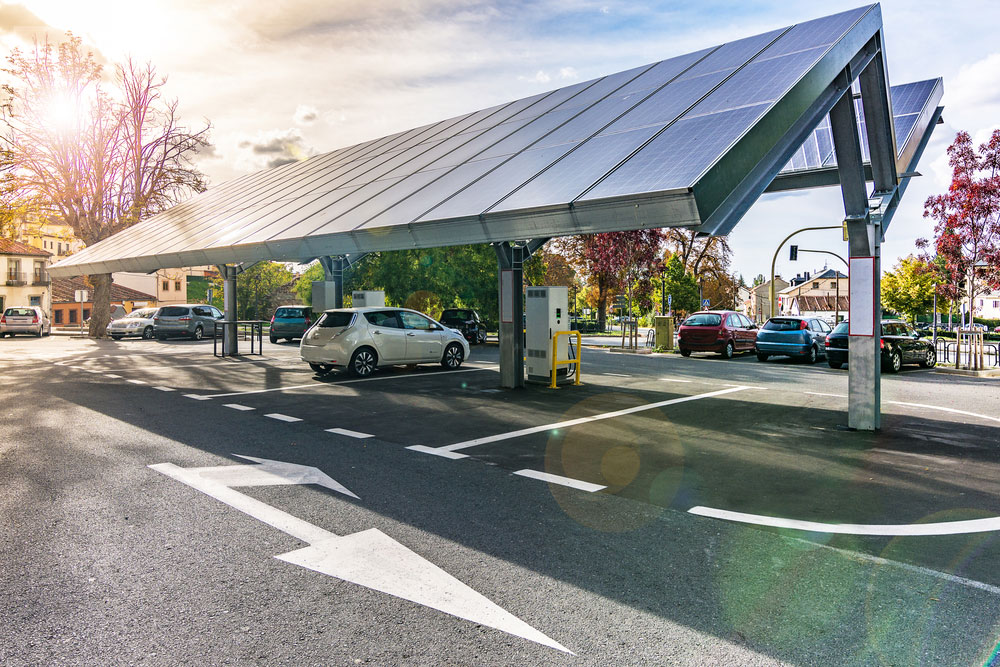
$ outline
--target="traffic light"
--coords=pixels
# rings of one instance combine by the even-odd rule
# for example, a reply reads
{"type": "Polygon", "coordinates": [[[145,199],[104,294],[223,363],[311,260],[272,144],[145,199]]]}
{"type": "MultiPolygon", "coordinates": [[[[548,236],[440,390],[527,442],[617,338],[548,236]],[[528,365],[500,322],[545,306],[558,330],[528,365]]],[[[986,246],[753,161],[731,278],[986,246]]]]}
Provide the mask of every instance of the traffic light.
{"type": "Polygon", "coordinates": [[[790,245],[790,261],[796,261],[798,253],[798,245],[790,245]]]}

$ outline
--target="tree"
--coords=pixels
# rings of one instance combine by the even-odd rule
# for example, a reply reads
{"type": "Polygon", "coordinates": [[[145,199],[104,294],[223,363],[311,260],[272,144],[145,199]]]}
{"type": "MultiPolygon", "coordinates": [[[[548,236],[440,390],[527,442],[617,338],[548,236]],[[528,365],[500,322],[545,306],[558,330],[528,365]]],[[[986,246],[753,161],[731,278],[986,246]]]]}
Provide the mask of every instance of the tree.
{"type": "Polygon", "coordinates": [[[317,263],[313,264],[304,272],[300,275],[295,284],[294,290],[299,299],[302,304],[312,305],[312,283],[318,281],[323,281],[325,278],[325,272],[321,264],[317,263]]]}
{"type": "MultiPolygon", "coordinates": [[[[641,229],[628,231],[593,234],[586,238],[584,252],[590,273],[606,276],[607,286],[625,291],[631,313],[634,300],[648,305],[653,288],[652,280],[662,268],[659,259],[660,249],[663,239],[663,232],[659,229],[641,229]]],[[[602,311],[599,309],[599,321],[603,329],[602,311]]]]}
{"type": "MultiPolygon", "coordinates": [[[[84,51],[81,39],[69,32],[56,49],[47,39],[27,53],[15,48],[7,58],[8,83],[3,85],[3,125],[0,129],[1,167],[12,182],[13,200],[36,208],[42,216],[71,226],[76,236],[89,246],[163,210],[190,193],[205,190],[204,177],[190,162],[196,150],[207,145],[209,125],[193,132],[180,124],[176,100],[165,100],[162,95],[166,79],[158,76],[152,64],[138,65],[131,61],[114,65],[114,84],[110,92],[104,88],[103,70],[91,51],[84,51]]],[[[110,273],[89,276],[94,288],[90,336],[104,338],[110,315],[110,273]]]]}
{"type": "MultiPolygon", "coordinates": [[[[936,277],[923,261],[911,255],[901,260],[892,271],[884,272],[881,283],[881,297],[883,306],[906,316],[909,321],[915,322],[918,315],[925,313],[933,308],[936,277]]],[[[939,310],[946,305],[943,299],[939,304],[939,310]]]]}
{"type": "Polygon", "coordinates": [[[723,236],[699,236],[696,230],[680,228],[668,228],[666,243],[680,260],[686,271],[695,277],[701,286],[702,296],[718,306],[728,308],[735,304],[738,281],[729,271],[732,257],[732,250],[728,242],[728,238],[723,236]]]}
{"type": "MultiPolygon", "coordinates": [[[[276,262],[259,262],[237,276],[236,286],[237,308],[237,318],[246,320],[257,319],[267,319],[274,307],[281,304],[272,303],[274,296],[292,283],[296,278],[284,264],[276,262]]],[[[221,294],[223,289],[223,278],[219,276],[213,280],[214,290],[217,294],[221,294]]]]}
{"type": "Polygon", "coordinates": [[[700,306],[697,284],[693,276],[685,272],[684,267],[678,255],[670,255],[666,262],[662,276],[663,288],[667,294],[671,296],[671,308],[676,312],[688,313],[698,310],[700,306]]]}
{"type": "MultiPolygon", "coordinates": [[[[934,250],[944,260],[944,269],[950,279],[944,285],[960,286],[964,281],[963,297],[969,301],[970,315],[974,313],[976,297],[988,291],[989,287],[1000,288],[1000,130],[995,130],[988,141],[975,148],[968,132],[959,132],[948,151],[949,163],[953,169],[953,177],[948,193],[930,197],[925,202],[924,216],[935,220],[934,250]]],[[[925,248],[929,246],[927,239],[919,239],[918,247],[925,248]]]]}

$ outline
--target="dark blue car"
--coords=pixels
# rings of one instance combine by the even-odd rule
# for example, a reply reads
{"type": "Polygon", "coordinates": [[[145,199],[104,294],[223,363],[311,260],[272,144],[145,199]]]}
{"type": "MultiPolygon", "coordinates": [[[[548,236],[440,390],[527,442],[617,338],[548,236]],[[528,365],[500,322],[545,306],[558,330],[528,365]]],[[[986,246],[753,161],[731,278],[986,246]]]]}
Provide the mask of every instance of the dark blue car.
{"type": "Polygon", "coordinates": [[[815,363],[821,354],[825,354],[825,339],[832,329],[826,322],[818,318],[785,316],[772,318],[765,323],[757,333],[755,349],[759,361],[765,361],[771,356],[781,355],[799,359],[811,364],[815,363]]]}

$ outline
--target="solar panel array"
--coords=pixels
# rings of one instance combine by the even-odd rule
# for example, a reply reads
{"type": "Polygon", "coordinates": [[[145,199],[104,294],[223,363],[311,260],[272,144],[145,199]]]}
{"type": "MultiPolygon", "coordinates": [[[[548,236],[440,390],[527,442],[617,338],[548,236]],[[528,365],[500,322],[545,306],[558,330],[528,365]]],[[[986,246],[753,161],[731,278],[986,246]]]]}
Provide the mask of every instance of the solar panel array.
{"type": "MultiPolygon", "coordinates": [[[[53,267],[54,276],[101,270],[138,270],[264,259],[302,260],[324,254],[524,238],[529,229],[506,225],[513,217],[553,207],[566,211],[580,210],[593,202],[622,201],[654,193],[684,197],[703,174],[853,30],[864,32],[852,38],[864,44],[882,25],[877,4],[758,35],[358,144],[227,182],[78,253],[53,267]]],[[[789,165],[790,170],[826,165],[833,159],[828,123],[820,125],[789,165]]],[[[901,110],[920,105],[920,84],[894,89],[893,98],[901,110]]],[[[581,232],[579,220],[564,216],[546,235],[581,232]]],[[[912,114],[900,114],[901,128],[912,114]]],[[[897,130],[897,140],[905,141],[906,132],[897,130]]]]}

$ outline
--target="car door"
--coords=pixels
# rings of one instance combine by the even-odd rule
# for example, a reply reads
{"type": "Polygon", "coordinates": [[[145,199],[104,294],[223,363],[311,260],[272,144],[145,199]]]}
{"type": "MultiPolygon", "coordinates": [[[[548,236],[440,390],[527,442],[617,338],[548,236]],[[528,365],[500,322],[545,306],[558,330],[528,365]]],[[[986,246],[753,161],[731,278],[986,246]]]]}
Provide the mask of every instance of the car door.
{"type": "Polygon", "coordinates": [[[913,328],[905,324],[900,325],[902,336],[901,341],[904,351],[904,361],[912,363],[921,361],[924,357],[924,345],[913,328]]]}
{"type": "Polygon", "coordinates": [[[215,324],[210,307],[206,306],[197,306],[192,308],[192,312],[195,319],[195,326],[201,325],[203,334],[209,336],[214,335],[215,324]]]}
{"type": "Polygon", "coordinates": [[[404,310],[399,312],[406,336],[406,356],[409,361],[416,362],[437,361],[443,357],[442,331],[435,323],[422,315],[414,312],[404,310]]]}
{"type": "Polygon", "coordinates": [[[732,313],[727,316],[726,326],[733,334],[736,350],[742,350],[748,349],[747,330],[737,313],[732,313]]]}
{"type": "Polygon", "coordinates": [[[756,346],[757,327],[751,320],[742,314],[738,314],[738,317],[742,323],[744,330],[746,333],[747,349],[752,349],[756,346]]]}
{"type": "Polygon", "coordinates": [[[380,363],[407,363],[406,352],[406,336],[396,310],[380,310],[365,312],[364,316],[367,321],[371,339],[377,351],[380,363]]]}

